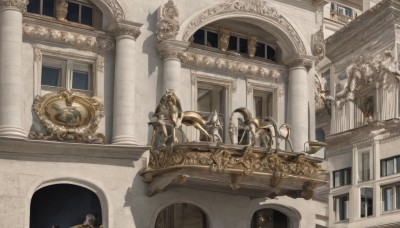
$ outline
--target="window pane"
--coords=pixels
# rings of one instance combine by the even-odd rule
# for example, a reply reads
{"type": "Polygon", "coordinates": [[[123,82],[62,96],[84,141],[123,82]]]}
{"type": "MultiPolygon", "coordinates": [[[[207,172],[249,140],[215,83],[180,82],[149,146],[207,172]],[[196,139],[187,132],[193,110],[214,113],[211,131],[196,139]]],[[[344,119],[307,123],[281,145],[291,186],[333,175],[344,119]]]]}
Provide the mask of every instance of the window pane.
{"type": "Polygon", "coordinates": [[[89,76],[87,72],[85,72],[73,71],[72,87],[73,89],[88,90],[89,88],[89,76]]]}
{"type": "Polygon", "coordinates": [[[46,66],[42,66],[42,72],[41,83],[42,85],[55,86],[60,86],[60,75],[61,69],[57,68],[48,67],[46,66]]]}
{"type": "Polygon", "coordinates": [[[266,54],[265,56],[265,44],[258,42],[256,44],[256,51],[255,56],[263,58],[265,58],[266,54]]]}
{"type": "Polygon", "coordinates": [[[230,36],[229,41],[229,43],[228,50],[237,51],[238,47],[237,49],[237,39],[239,39],[235,36],[230,36]]]}
{"type": "Polygon", "coordinates": [[[68,6],[68,10],[67,19],[69,21],[71,21],[79,23],[79,4],[74,3],[70,2],[69,2],[68,6]]]}
{"type": "Polygon", "coordinates": [[[387,176],[386,171],[386,161],[385,160],[381,160],[381,176],[387,176]]]}
{"type": "Polygon", "coordinates": [[[248,51],[248,44],[247,39],[240,38],[239,41],[239,52],[242,53],[246,53],[247,55],[248,51]]]}
{"type": "Polygon", "coordinates": [[[337,172],[334,172],[334,187],[339,187],[340,185],[340,176],[341,176],[339,171],[335,171],[337,172]]]}
{"type": "MultiPolygon", "coordinates": [[[[50,16],[50,17],[54,17],[55,15],[55,1],[53,0],[43,0],[43,15],[50,16]]],[[[29,5],[30,3],[32,1],[29,1],[29,5]]]]}
{"type": "Polygon", "coordinates": [[[27,6],[27,12],[38,14],[40,14],[40,0],[30,0],[28,5],[27,6]]]}
{"type": "Polygon", "coordinates": [[[369,153],[363,153],[362,156],[361,173],[361,179],[362,181],[366,181],[370,179],[369,176],[370,169],[369,166],[369,153]]]}
{"type": "Polygon", "coordinates": [[[198,88],[198,93],[197,106],[198,104],[197,110],[203,112],[211,112],[211,90],[204,89],[198,88]]]}
{"type": "Polygon", "coordinates": [[[197,30],[194,34],[193,37],[194,38],[193,43],[199,44],[201,45],[205,45],[205,31],[202,29],[197,30]]]}
{"type": "Polygon", "coordinates": [[[396,209],[400,209],[400,186],[397,186],[396,189],[396,209]]]}
{"type": "Polygon", "coordinates": [[[269,46],[267,46],[267,59],[274,61],[276,61],[276,53],[275,49],[269,46]]]}
{"type": "Polygon", "coordinates": [[[394,160],[393,158],[386,161],[386,173],[387,175],[391,175],[394,174],[394,160]]]}
{"type": "Polygon", "coordinates": [[[388,211],[393,210],[393,188],[391,187],[389,188],[384,188],[383,191],[383,197],[384,207],[384,211],[388,211]]]}
{"type": "Polygon", "coordinates": [[[400,173],[400,157],[397,157],[396,160],[396,173],[400,173]]]}
{"type": "Polygon", "coordinates": [[[255,96],[254,99],[254,103],[256,118],[262,119],[262,105],[263,107],[262,101],[263,101],[262,97],[258,96],[255,96]]]}
{"type": "Polygon", "coordinates": [[[211,47],[218,48],[218,34],[213,32],[207,31],[207,46],[211,47]]]}
{"type": "Polygon", "coordinates": [[[91,27],[92,23],[92,8],[82,5],[81,19],[81,23],[86,25],[90,25],[91,27]]]}
{"type": "Polygon", "coordinates": [[[373,212],[373,204],[372,206],[373,200],[373,189],[371,188],[361,188],[361,217],[364,217],[371,216],[373,212]]]}

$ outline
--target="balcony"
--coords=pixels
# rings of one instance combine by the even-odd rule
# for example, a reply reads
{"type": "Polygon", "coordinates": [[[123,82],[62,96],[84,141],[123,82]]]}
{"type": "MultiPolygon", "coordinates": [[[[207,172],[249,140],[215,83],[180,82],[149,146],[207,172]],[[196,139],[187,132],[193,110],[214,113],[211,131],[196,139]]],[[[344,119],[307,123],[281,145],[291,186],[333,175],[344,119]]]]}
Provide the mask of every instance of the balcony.
{"type": "Polygon", "coordinates": [[[278,129],[273,118],[266,118],[264,123],[253,117],[247,108],[238,108],[231,115],[231,121],[240,115],[243,126],[234,126],[233,122],[229,123],[232,142],[234,138],[240,138],[237,143],[233,144],[224,143],[218,133],[221,126],[219,122],[218,113],[211,114],[206,121],[200,113],[191,111],[185,112],[180,110],[181,105],[174,92],[169,91],[160,101],[154,115],[154,120],[148,123],[153,129],[153,137],[151,141],[150,157],[148,165],[140,174],[149,185],[147,195],[152,196],[161,191],[166,191],[184,186],[199,189],[247,196],[251,198],[267,197],[271,198],[284,195],[295,198],[311,199],[314,193],[314,189],[327,184],[322,174],[320,163],[324,160],[308,155],[323,147],[323,143],[313,142],[308,153],[281,150],[279,144],[282,139],[291,145],[289,125],[284,124],[278,129]],[[196,127],[209,141],[207,142],[189,142],[179,124],[196,127]],[[233,132],[233,129],[242,129],[243,134],[239,136],[233,132]]]}
{"type": "Polygon", "coordinates": [[[331,11],[330,13],[331,17],[330,19],[341,23],[346,24],[350,22],[350,21],[354,19],[353,18],[342,14],[336,11],[332,10],[331,11]]]}

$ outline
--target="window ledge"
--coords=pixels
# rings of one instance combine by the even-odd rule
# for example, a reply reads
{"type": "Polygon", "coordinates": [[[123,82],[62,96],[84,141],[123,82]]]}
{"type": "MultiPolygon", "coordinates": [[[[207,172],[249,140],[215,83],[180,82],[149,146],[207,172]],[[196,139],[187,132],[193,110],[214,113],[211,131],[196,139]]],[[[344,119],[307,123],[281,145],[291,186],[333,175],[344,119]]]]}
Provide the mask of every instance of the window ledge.
{"type": "Polygon", "coordinates": [[[395,210],[386,211],[382,211],[381,215],[383,216],[387,215],[396,214],[400,212],[400,209],[393,209],[395,210]]]}
{"type": "Polygon", "coordinates": [[[337,221],[333,224],[340,224],[349,223],[349,219],[344,219],[346,220],[337,221]]]}
{"type": "Polygon", "coordinates": [[[39,20],[41,24],[45,23],[49,23],[54,24],[61,26],[67,26],[72,28],[85,30],[90,31],[97,31],[94,27],[69,21],[61,21],[49,16],[37,14],[30,13],[26,12],[25,14],[24,12],[24,18],[29,19],[35,20],[39,20]]]}

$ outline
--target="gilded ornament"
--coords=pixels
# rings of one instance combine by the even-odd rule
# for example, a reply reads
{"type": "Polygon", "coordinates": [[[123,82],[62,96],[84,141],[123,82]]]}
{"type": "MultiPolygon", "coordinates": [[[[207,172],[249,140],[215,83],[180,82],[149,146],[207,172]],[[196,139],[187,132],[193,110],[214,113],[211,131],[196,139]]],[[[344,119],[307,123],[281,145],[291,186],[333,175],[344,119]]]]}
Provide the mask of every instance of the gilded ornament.
{"type": "Polygon", "coordinates": [[[96,133],[97,128],[100,121],[104,115],[104,108],[98,97],[89,97],[80,93],[67,90],[63,90],[59,92],[47,94],[43,96],[37,96],[33,105],[33,109],[37,115],[43,127],[46,129],[47,135],[36,132],[32,132],[28,135],[31,139],[46,140],[53,140],[73,142],[98,143],[100,144],[104,143],[105,136],[100,133],[96,133]]]}

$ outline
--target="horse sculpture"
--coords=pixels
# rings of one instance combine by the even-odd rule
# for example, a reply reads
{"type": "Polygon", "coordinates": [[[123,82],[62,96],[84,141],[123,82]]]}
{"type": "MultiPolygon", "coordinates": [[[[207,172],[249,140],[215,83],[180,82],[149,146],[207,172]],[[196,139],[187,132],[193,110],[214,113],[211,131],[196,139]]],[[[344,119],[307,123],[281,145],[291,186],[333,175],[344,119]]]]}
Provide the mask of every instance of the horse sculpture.
{"type": "Polygon", "coordinates": [[[161,99],[150,122],[148,124],[153,127],[153,131],[152,138],[150,144],[153,146],[169,146],[178,143],[178,139],[176,135],[177,128],[182,134],[186,141],[188,141],[182,130],[182,124],[188,126],[193,126],[205,135],[206,135],[207,139],[211,139],[211,138],[207,131],[202,127],[206,125],[206,122],[199,113],[191,111],[183,112],[179,98],[175,94],[174,90],[167,90],[161,99]]]}

